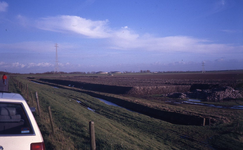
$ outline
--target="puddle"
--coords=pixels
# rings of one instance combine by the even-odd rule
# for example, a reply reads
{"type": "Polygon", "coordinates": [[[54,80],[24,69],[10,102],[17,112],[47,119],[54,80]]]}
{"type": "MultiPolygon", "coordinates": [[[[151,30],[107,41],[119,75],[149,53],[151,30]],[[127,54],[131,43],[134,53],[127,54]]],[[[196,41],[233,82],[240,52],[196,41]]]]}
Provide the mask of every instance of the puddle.
{"type": "Polygon", "coordinates": [[[37,84],[42,84],[34,81],[30,81],[37,84]]]}
{"type": "Polygon", "coordinates": [[[88,107],[80,101],[78,100],[75,101],[83,106],[87,107],[88,110],[95,112],[95,110],[89,107],[88,107]]]}
{"type": "MultiPolygon", "coordinates": [[[[105,100],[100,98],[96,98],[108,105],[110,105],[120,107],[120,106],[116,104],[105,100]]],[[[123,108],[123,107],[122,106],[122,108],[123,108]]]]}
{"type": "Polygon", "coordinates": [[[191,99],[190,99],[186,101],[181,102],[183,103],[196,105],[200,105],[210,107],[218,108],[231,109],[236,109],[243,110],[243,106],[242,105],[234,106],[222,106],[218,105],[208,104],[201,103],[201,100],[191,99]]]}
{"type": "Polygon", "coordinates": [[[95,110],[88,107],[86,108],[89,110],[95,112],[95,110]]]}
{"type": "MultiPolygon", "coordinates": [[[[37,84],[43,84],[38,82],[33,81],[30,81],[37,84]]],[[[53,88],[58,88],[60,87],[53,86],[53,88]]]]}
{"type": "Polygon", "coordinates": [[[187,101],[192,102],[201,102],[201,100],[194,99],[190,99],[187,101]]]}
{"type": "Polygon", "coordinates": [[[231,109],[242,109],[243,111],[243,106],[239,105],[240,106],[232,106],[231,109]]]}

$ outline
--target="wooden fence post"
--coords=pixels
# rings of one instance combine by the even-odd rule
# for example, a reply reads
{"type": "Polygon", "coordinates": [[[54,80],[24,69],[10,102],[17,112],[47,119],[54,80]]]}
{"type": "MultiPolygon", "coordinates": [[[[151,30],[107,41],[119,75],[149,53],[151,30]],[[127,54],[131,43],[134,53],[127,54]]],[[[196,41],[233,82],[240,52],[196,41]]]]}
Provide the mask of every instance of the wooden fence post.
{"type": "Polygon", "coordinates": [[[92,150],[96,150],[95,134],[94,124],[93,120],[92,122],[91,120],[89,123],[90,138],[90,149],[92,150]]]}
{"type": "Polygon", "coordinates": [[[36,96],[37,104],[38,112],[39,116],[41,116],[40,109],[39,101],[38,94],[36,91],[36,96]]]}
{"type": "Polygon", "coordinates": [[[34,106],[33,97],[32,92],[30,90],[31,99],[31,103],[32,105],[30,106],[34,106]]]}
{"type": "Polygon", "coordinates": [[[203,126],[205,126],[206,120],[206,118],[203,118],[203,126]]]}
{"type": "Polygon", "coordinates": [[[54,134],[54,128],[52,116],[51,109],[49,105],[48,108],[50,120],[51,125],[53,134],[54,134]]]}
{"type": "Polygon", "coordinates": [[[28,89],[28,84],[26,84],[26,88],[27,100],[29,100],[29,96],[28,89]]]}

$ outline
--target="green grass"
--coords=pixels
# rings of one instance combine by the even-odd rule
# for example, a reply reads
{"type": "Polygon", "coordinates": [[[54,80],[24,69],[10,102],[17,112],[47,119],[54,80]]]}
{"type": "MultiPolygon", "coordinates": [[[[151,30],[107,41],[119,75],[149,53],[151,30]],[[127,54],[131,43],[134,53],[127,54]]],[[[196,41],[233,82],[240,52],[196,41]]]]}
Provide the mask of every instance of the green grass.
{"type": "MultiPolygon", "coordinates": [[[[68,89],[55,88],[47,85],[38,84],[28,81],[25,77],[27,76],[20,76],[14,78],[24,85],[28,84],[28,94],[24,88],[19,89],[13,77],[10,83],[10,91],[22,94],[30,105],[36,107],[36,103],[34,97],[35,92],[38,91],[41,109],[41,117],[35,113],[35,116],[44,138],[47,149],[79,149],[81,150],[90,149],[89,138],[89,128],[88,130],[89,121],[94,121],[95,124],[96,140],[97,149],[104,150],[115,150],[120,149],[129,150],[134,149],[143,150],[154,149],[152,150],[171,149],[202,149],[206,150],[212,147],[216,149],[241,149],[243,145],[242,142],[243,124],[242,117],[243,115],[241,110],[234,110],[230,111],[226,110],[219,110],[218,115],[223,114],[227,114],[234,122],[212,126],[196,126],[176,125],[157,119],[121,108],[107,105],[97,99],[86,94],[68,89]],[[52,134],[47,107],[51,107],[54,122],[55,134],[52,134]],[[85,105],[95,110],[95,112],[89,110],[85,107],[77,103],[76,100],[80,101],[85,105]]],[[[207,108],[199,107],[193,111],[198,112],[196,111],[207,113],[207,108]]],[[[194,109],[190,105],[183,107],[179,105],[180,109],[194,109]]],[[[215,109],[210,109],[211,113],[217,113],[215,109]]]]}

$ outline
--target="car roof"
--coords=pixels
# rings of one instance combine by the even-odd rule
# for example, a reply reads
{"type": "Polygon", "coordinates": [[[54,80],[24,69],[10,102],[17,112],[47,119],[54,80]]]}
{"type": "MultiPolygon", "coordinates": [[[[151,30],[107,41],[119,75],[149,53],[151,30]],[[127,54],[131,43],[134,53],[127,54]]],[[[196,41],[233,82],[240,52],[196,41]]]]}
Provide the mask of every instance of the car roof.
{"type": "Polygon", "coordinates": [[[25,100],[20,94],[16,93],[0,93],[0,101],[1,99],[10,100],[19,100],[17,101],[21,100],[19,101],[25,101],[25,100]]]}

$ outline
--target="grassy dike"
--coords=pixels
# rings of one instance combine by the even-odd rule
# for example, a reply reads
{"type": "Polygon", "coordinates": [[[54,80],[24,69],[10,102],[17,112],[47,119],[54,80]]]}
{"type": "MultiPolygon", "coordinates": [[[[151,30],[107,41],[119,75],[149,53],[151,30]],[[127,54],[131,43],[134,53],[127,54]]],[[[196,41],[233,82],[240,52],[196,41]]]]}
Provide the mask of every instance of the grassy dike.
{"type": "Polygon", "coordinates": [[[55,150],[66,149],[78,149],[83,150],[90,149],[89,135],[89,131],[88,127],[89,121],[94,121],[95,125],[96,139],[97,150],[130,149],[144,150],[151,149],[155,150],[170,149],[203,149],[205,150],[214,148],[217,149],[240,149],[243,147],[242,140],[243,142],[242,133],[243,129],[242,124],[242,111],[237,111],[239,121],[215,126],[206,126],[180,125],[173,124],[134,112],[129,111],[125,109],[107,105],[95,98],[84,93],[67,89],[57,88],[42,84],[33,83],[26,79],[26,76],[19,76],[17,77],[11,77],[9,84],[10,88],[10,92],[19,93],[26,99],[30,106],[36,107],[35,96],[35,92],[38,91],[41,109],[41,116],[34,113],[35,116],[44,138],[47,150],[57,149],[55,150]],[[52,133],[47,106],[51,107],[54,122],[55,134],[52,133]],[[77,104],[77,100],[82,102],[83,105],[77,104]],[[88,107],[96,111],[94,112],[86,108],[88,107]]]}

